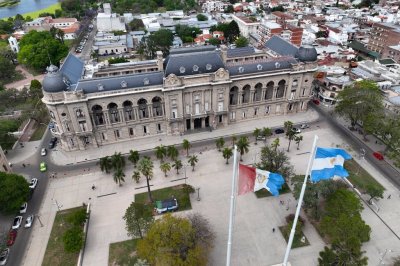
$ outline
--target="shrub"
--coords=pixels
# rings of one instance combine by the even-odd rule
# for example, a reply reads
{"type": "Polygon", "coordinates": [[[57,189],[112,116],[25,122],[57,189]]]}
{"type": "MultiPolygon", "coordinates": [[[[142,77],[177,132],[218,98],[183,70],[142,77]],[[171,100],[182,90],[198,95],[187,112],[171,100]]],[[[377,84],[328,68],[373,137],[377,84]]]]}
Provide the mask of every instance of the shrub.
{"type": "Polygon", "coordinates": [[[186,184],[184,184],[183,187],[184,191],[189,194],[191,194],[195,192],[195,188],[193,186],[186,184]]]}
{"type": "Polygon", "coordinates": [[[73,212],[67,217],[67,221],[71,224],[75,226],[82,226],[86,220],[87,216],[86,211],[85,209],[80,209],[73,212]]]}
{"type": "Polygon", "coordinates": [[[66,231],[63,236],[63,240],[64,246],[65,251],[72,253],[80,251],[83,245],[83,230],[81,227],[75,226],[66,231]]]}

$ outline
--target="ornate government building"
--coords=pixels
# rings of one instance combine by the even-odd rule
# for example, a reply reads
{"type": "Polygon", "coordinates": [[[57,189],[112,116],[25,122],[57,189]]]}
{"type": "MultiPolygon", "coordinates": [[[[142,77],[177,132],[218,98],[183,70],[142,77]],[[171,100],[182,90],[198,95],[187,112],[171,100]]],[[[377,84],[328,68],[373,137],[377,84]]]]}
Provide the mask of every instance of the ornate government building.
{"type": "Polygon", "coordinates": [[[59,138],[62,149],[66,151],[90,149],[109,144],[156,135],[178,135],[186,132],[210,128],[216,129],[251,119],[267,119],[272,116],[305,111],[311,94],[311,86],[316,68],[317,53],[313,47],[297,47],[276,36],[266,42],[265,47],[262,51],[256,51],[251,47],[231,49],[209,46],[172,50],[169,56],[163,60],[161,53],[153,60],[104,66],[94,73],[91,78],[85,78],[85,64],[70,53],[59,69],[53,65],[48,67],[48,72],[43,82],[44,101],[49,111],[54,127],[50,133],[59,138]]]}

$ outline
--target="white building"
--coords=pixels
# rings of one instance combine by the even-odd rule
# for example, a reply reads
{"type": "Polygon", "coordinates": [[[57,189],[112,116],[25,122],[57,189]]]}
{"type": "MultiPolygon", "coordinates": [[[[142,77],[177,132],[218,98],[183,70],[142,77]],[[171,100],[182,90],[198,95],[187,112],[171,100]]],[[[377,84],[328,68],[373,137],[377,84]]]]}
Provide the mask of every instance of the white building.
{"type": "Polygon", "coordinates": [[[241,35],[247,38],[249,38],[250,34],[256,34],[260,25],[260,23],[261,22],[257,21],[254,22],[247,17],[241,16],[232,15],[232,19],[238,24],[241,35]]]}
{"type": "Polygon", "coordinates": [[[98,31],[106,32],[117,31],[124,31],[126,30],[124,17],[121,17],[115,13],[111,13],[111,6],[108,2],[103,4],[104,13],[98,13],[97,18],[97,27],[98,31]]]}
{"type": "Polygon", "coordinates": [[[216,12],[224,12],[225,8],[227,5],[226,3],[219,1],[208,1],[204,3],[203,2],[202,8],[203,12],[207,13],[216,12]]]}

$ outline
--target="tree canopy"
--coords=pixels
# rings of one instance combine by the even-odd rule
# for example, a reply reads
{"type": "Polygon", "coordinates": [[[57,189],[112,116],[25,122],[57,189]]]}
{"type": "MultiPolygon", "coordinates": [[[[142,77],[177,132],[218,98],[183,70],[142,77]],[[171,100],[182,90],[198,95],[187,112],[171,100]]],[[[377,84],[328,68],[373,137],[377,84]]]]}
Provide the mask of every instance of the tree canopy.
{"type": "Polygon", "coordinates": [[[164,57],[168,55],[169,53],[170,47],[172,46],[173,38],[173,34],[170,30],[166,29],[161,29],[151,34],[149,37],[143,38],[139,45],[138,52],[140,54],[150,59],[155,58],[157,50],[158,51],[162,51],[164,57]]]}
{"type": "Polygon", "coordinates": [[[132,202],[130,206],[127,209],[123,218],[126,223],[126,230],[128,231],[128,235],[135,238],[143,238],[143,234],[144,236],[154,221],[154,218],[152,214],[152,209],[150,206],[140,203],[132,202]]]}
{"type": "Polygon", "coordinates": [[[224,32],[224,36],[227,41],[231,43],[232,43],[240,36],[240,32],[238,24],[234,21],[229,22],[231,23],[221,23],[215,26],[212,26],[210,29],[211,32],[217,31],[221,31],[224,32]]]}
{"type": "Polygon", "coordinates": [[[20,51],[18,54],[18,58],[19,62],[33,68],[37,71],[44,71],[46,67],[50,65],[50,59],[52,64],[59,65],[60,60],[65,57],[68,53],[68,47],[59,40],[54,39],[49,32],[46,31],[38,32],[34,30],[23,36],[19,44],[20,46],[20,51]]]}
{"type": "Polygon", "coordinates": [[[26,202],[29,194],[29,184],[23,176],[11,173],[0,172],[0,212],[6,214],[10,214],[19,210],[20,206],[25,202],[26,202]]]}
{"type": "Polygon", "coordinates": [[[235,41],[236,48],[237,47],[244,47],[248,46],[248,42],[249,43],[247,39],[248,38],[246,38],[242,36],[238,37],[235,41]]]}

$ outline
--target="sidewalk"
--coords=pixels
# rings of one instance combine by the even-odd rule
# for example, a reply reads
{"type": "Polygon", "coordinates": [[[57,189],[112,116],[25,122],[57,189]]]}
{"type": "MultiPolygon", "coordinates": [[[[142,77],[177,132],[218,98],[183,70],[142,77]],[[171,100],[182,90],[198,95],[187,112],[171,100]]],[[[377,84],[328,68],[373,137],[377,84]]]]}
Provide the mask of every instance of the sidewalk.
{"type": "Polygon", "coordinates": [[[255,128],[270,127],[268,128],[282,127],[284,121],[290,120],[295,124],[310,123],[318,120],[319,116],[317,112],[311,109],[306,112],[287,115],[269,117],[265,119],[252,120],[241,122],[224,127],[218,128],[212,131],[200,132],[181,136],[159,135],[134,139],[118,143],[105,145],[95,149],[79,151],[65,152],[57,148],[50,153],[51,159],[54,164],[65,165],[94,160],[106,156],[111,156],[116,152],[120,152],[123,154],[128,154],[130,150],[145,151],[152,150],[157,146],[161,144],[165,146],[172,145],[181,145],[184,138],[187,139],[192,143],[199,141],[210,139],[216,139],[220,137],[229,137],[233,135],[240,135],[248,133],[252,133],[255,128]]]}
{"type": "Polygon", "coordinates": [[[11,83],[5,85],[6,89],[14,88],[18,90],[22,89],[25,85],[28,85],[29,86],[32,80],[35,79],[36,79],[41,82],[44,78],[45,75],[43,74],[35,76],[34,76],[26,70],[20,65],[19,64],[16,68],[16,70],[22,72],[21,74],[25,76],[25,79],[21,80],[11,83]]]}

